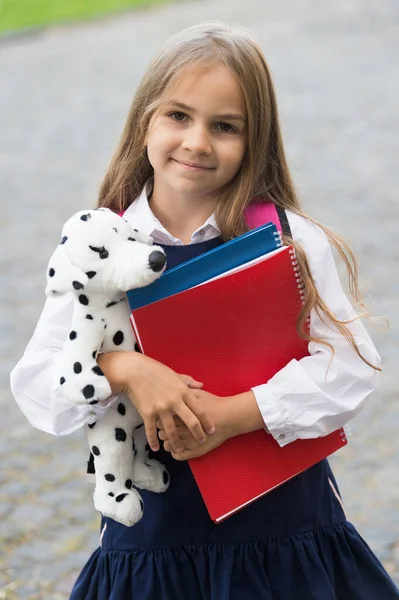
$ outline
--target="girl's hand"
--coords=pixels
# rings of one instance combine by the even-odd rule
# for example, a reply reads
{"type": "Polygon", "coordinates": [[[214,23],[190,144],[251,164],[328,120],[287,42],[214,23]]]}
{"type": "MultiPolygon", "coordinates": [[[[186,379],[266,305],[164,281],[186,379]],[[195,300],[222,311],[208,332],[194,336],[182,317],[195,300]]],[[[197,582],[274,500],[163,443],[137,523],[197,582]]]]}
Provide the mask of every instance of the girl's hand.
{"type": "Polygon", "coordinates": [[[216,448],[229,438],[234,436],[235,432],[226,418],[230,401],[230,397],[219,397],[202,390],[195,393],[198,402],[200,402],[211,419],[215,426],[215,433],[207,437],[206,441],[200,444],[196,440],[184,422],[177,416],[174,418],[179,438],[183,442],[184,450],[178,453],[175,452],[170,440],[167,432],[160,421],[157,421],[159,439],[164,442],[164,449],[172,454],[173,458],[180,461],[187,460],[201,456],[216,448]]]}
{"type": "Polygon", "coordinates": [[[206,440],[206,433],[213,434],[214,428],[212,421],[196,396],[202,383],[196,381],[188,375],[180,375],[165,365],[147,356],[135,352],[136,356],[130,363],[129,376],[126,383],[125,390],[143,420],[149,445],[153,451],[159,450],[156,422],[158,420],[167,434],[171,447],[176,454],[185,449],[179,435],[174,419],[177,415],[195,441],[199,444],[206,440]]]}

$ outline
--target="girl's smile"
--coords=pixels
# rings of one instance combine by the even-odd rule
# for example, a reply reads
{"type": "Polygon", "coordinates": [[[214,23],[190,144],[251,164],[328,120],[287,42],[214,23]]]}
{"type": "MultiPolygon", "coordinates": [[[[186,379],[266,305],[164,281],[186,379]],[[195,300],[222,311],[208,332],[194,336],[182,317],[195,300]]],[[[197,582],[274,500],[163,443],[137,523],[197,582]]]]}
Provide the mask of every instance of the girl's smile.
{"type": "Polygon", "coordinates": [[[183,168],[193,172],[199,172],[203,173],[205,171],[213,170],[216,168],[203,165],[196,163],[191,163],[187,161],[184,161],[175,159],[171,159],[183,168]]]}

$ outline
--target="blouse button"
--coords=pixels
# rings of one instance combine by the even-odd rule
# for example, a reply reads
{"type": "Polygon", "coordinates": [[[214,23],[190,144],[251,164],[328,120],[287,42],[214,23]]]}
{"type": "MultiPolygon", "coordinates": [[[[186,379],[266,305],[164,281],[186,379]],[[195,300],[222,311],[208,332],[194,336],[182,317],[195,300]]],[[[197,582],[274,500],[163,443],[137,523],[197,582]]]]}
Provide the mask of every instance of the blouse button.
{"type": "Polygon", "coordinates": [[[279,439],[283,440],[284,438],[285,440],[285,435],[284,434],[280,434],[279,437],[279,439]]]}
{"type": "Polygon", "coordinates": [[[205,233],[204,229],[200,229],[202,230],[199,230],[199,234],[202,235],[206,234],[205,233]]]}

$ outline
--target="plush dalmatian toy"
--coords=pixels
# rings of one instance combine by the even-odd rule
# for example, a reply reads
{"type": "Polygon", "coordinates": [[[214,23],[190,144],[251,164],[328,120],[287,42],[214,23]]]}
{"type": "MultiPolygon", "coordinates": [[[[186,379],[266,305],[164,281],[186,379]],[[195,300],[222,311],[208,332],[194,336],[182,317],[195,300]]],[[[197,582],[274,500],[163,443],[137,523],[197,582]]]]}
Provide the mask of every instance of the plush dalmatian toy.
{"type": "MultiPolygon", "coordinates": [[[[51,257],[48,265],[46,294],[51,297],[71,292],[73,299],[73,311],[72,324],[56,367],[61,389],[68,402],[78,405],[93,405],[109,397],[111,393],[109,383],[95,360],[99,352],[135,350],[135,340],[129,317],[129,309],[125,293],[130,289],[147,285],[157,279],[165,269],[166,258],[162,248],[152,245],[151,238],[133,229],[127,221],[107,208],[76,212],[65,224],[62,231],[62,240],[51,257]]],[[[95,508],[104,515],[128,526],[135,524],[143,516],[143,502],[135,487],[163,493],[169,486],[169,476],[163,465],[148,456],[148,446],[142,419],[127,396],[121,394],[103,417],[87,426],[87,437],[94,460],[96,483],[93,499],[95,508]]]]}

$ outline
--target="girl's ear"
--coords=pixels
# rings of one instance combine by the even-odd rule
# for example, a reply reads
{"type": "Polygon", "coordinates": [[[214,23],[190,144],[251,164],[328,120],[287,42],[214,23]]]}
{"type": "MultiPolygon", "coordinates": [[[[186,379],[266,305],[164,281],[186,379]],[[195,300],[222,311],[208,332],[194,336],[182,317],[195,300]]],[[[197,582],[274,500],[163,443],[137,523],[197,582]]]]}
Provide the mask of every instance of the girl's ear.
{"type": "Polygon", "coordinates": [[[46,296],[55,296],[63,294],[70,291],[74,291],[83,290],[89,279],[85,273],[71,262],[65,249],[65,244],[59,244],[50,259],[47,270],[47,285],[45,290],[46,296]]]}

